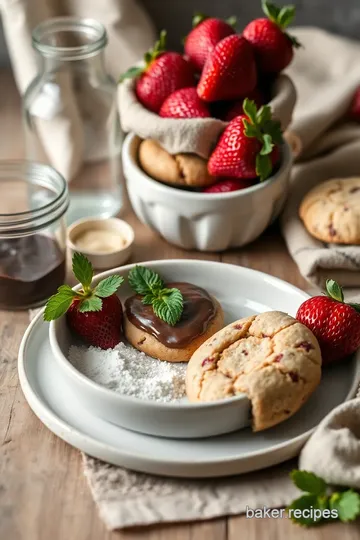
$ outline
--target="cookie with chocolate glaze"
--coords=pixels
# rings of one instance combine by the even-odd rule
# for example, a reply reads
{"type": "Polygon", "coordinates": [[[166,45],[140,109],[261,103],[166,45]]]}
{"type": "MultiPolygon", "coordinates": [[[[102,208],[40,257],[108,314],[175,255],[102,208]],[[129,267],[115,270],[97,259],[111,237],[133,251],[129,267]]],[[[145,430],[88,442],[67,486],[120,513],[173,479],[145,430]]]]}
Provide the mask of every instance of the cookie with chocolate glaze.
{"type": "Polygon", "coordinates": [[[189,283],[168,283],[168,288],[178,288],[183,296],[184,304],[181,318],[175,326],[171,326],[157,317],[154,313],[152,306],[143,304],[141,295],[135,295],[125,300],[124,319],[124,329],[126,338],[132,346],[152,357],[171,362],[187,362],[195,351],[205,341],[224,326],[224,314],[221,306],[217,300],[201,288],[189,283]]]}

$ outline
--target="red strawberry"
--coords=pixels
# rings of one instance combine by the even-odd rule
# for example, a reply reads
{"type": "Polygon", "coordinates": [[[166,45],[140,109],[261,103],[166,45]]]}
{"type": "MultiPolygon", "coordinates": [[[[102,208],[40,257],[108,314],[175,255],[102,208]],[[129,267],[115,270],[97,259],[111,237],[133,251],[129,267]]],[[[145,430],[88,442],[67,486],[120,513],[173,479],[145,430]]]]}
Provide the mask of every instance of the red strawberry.
{"type": "Polygon", "coordinates": [[[156,113],[158,113],[164,101],[170,94],[179,89],[196,85],[194,70],[192,65],[181,55],[175,52],[165,52],[165,42],[166,32],[162,31],[160,35],[160,40],[155,44],[154,48],[145,54],[145,67],[132,67],[120,77],[120,82],[127,78],[139,77],[136,82],[135,90],[138,100],[148,109],[156,113]]]}
{"type": "Polygon", "coordinates": [[[287,67],[293,57],[293,48],[300,46],[299,42],[293,37],[286,33],[285,30],[295,17],[295,6],[286,6],[280,9],[275,5],[265,0],[262,4],[263,10],[268,18],[262,18],[254,20],[247,25],[243,32],[244,37],[251,43],[255,51],[255,56],[259,69],[264,73],[278,73],[287,67]]]}
{"type": "Polygon", "coordinates": [[[68,323],[71,329],[85,341],[91,345],[104,349],[113,348],[122,340],[122,327],[123,313],[120,299],[115,295],[116,291],[123,281],[122,277],[118,275],[111,276],[99,282],[95,288],[91,288],[91,283],[93,276],[93,269],[91,264],[85,256],[76,252],[73,257],[73,273],[82,285],[82,289],[78,291],[73,291],[70,286],[66,285],[59,287],[58,292],[48,300],[44,314],[44,320],[50,321],[58,318],[66,313],[68,323]]]}
{"type": "Polygon", "coordinates": [[[282,141],[280,123],[271,118],[271,111],[269,106],[262,106],[258,112],[255,102],[245,99],[243,105],[246,115],[239,116],[231,121],[222,134],[217,145],[208,162],[208,170],[211,175],[220,177],[249,178],[259,177],[262,181],[269,177],[279,157],[279,145],[282,141]]]}
{"type": "Polygon", "coordinates": [[[203,190],[204,193],[222,193],[231,192],[247,188],[257,183],[251,180],[241,179],[236,179],[232,178],[234,179],[229,179],[223,180],[203,190]]]}
{"type": "Polygon", "coordinates": [[[227,21],[215,18],[206,18],[204,15],[196,14],[193,20],[193,29],[186,38],[184,46],[185,53],[191,62],[198,71],[202,71],[203,68],[208,55],[212,52],[219,41],[228,36],[235,33],[233,26],[236,22],[236,18],[232,18],[227,21]]]}
{"type": "Polygon", "coordinates": [[[350,119],[355,121],[360,122],[360,86],[356,91],[354,95],[350,106],[349,115],[350,119]]]}
{"type": "Polygon", "coordinates": [[[206,103],[205,103],[198,97],[196,89],[195,87],[179,89],[168,96],[163,103],[159,113],[161,117],[178,118],[203,118],[210,117],[210,112],[206,103]]]}
{"type": "Polygon", "coordinates": [[[207,58],[197,89],[199,97],[205,101],[211,102],[221,100],[227,100],[238,99],[247,95],[254,90],[257,80],[257,75],[255,62],[252,47],[243,36],[236,35],[230,35],[218,43],[211,54],[207,58]]]}
{"type": "Polygon", "coordinates": [[[360,346],[360,304],[348,304],[344,303],[344,297],[342,289],[334,280],[327,280],[326,285],[327,296],[316,296],[305,301],[300,307],[297,313],[296,318],[310,329],[314,334],[318,340],[321,349],[323,364],[327,364],[341,360],[356,351],[360,346]]]}
{"type": "MultiPolygon", "coordinates": [[[[224,120],[229,122],[236,117],[244,114],[243,105],[243,100],[237,101],[233,103],[227,111],[224,117],[224,120]]],[[[261,107],[264,103],[264,98],[261,92],[257,87],[247,96],[250,100],[254,101],[257,107],[261,107]]]]}

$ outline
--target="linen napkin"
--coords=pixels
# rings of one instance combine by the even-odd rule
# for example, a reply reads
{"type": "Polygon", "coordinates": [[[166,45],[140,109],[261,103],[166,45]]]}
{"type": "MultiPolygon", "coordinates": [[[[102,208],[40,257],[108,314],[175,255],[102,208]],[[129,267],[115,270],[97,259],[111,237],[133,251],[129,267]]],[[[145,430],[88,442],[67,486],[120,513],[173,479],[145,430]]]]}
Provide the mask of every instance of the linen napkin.
{"type": "MultiPolygon", "coordinates": [[[[147,110],[137,99],[134,90],[135,81],[129,78],[119,85],[118,91],[120,116],[122,128],[126,132],[132,131],[143,139],[151,138],[157,140],[165,150],[171,154],[184,153],[194,153],[208,160],[219,136],[228,123],[212,118],[190,119],[179,119],[163,118],[156,114],[147,110]]],[[[275,81],[272,89],[273,97],[269,104],[275,117],[281,122],[282,128],[284,131],[291,121],[293,109],[296,101],[296,92],[292,81],[285,75],[281,75],[275,81]]]]}
{"type": "Polygon", "coordinates": [[[355,90],[360,84],[360,43],[343,38],[315,28],[296,28],[294,33],[304,47],[297,50],[294,61],[288,70],[288,74],[293,80],[298,92],[298,101],[289,130],[301,139],[302,151],[293,168],[290,194],[282,218],[282,229],[288,249],[303,276],[314,285],[322,287],[326,278],[330,277],[338,281],[345,287],[360,287],[360,246],[326,244],[313,238],[306,230],[298,216],[298,208],[302,199],[309,190],[318,183],[333,178],[356,176],[360,175],[360,125],[347,120],[346,115],[355,90]]]}
{"type": "MultiPolygon", "coordinates": [[[[136,1],[120,0],[35,0],[0,0],[0,9],[7,43],[16,80],[20,93],[24,93],[30,83],[37,75],[37,56],[32,47],[31,34],[35,26],[49,18],[67,15],[95,19],[103,23],[107,31],[109,43],[105,50],[105,61],[107,72],[117,80],[119,74],[138,61],[155,40],[153,26],[143,10],[136,1]]],[[[102,142],[98,135],[96,143],[89,151],[84,152],[88,141],[84,141],[83,122],[90,112],[93,116],[101,106],[100,100],[96,103],[89,103],[86,91],[73,81],[70,73],[61,72],[51,81],[43,85],[43,90],[32,105],[32,111],[44,150],[50,164],[60,172],[67,180],[71,180],[77,173],[83,161],[94,161],[94,146],[98,153],[102,142]]]]}

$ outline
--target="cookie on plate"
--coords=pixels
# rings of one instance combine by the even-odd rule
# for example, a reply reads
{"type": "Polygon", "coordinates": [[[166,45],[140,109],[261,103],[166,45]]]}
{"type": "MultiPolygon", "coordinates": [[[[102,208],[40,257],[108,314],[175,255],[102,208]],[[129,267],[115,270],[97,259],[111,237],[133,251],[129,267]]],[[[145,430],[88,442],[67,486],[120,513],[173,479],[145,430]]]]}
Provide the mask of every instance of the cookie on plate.
{"type": "Polygon", "coordinates": [[[216,178],[212,176],[208,173],[206,160],[194,154],[181,153],[172,155],[165,151],[156,140],[146,139],[141,142],[139,149],[139,161],[142,168],[149,176],[161,182],[180,187],[185,187],[200,188],[210,186],[216,182],[216,178]]]}
{"type": "Polygon", "coordinates": [[[313,236],[321,241],[329,243],[352,244],[360,244],[360,177],[352,177],[354,178],[333,179],[320,184],[311,190],[304,198],[299,209],[299,214],[308,232],[313,236]]]}
{"type": "Polygon", "coordinates": [[[309,329],[287,314],[277,311],[273,311],[238,320],[225,327],[207,341],[194,353],[189,362],[186,375],[186,392],[190,401],[211,401],[235,396],[241,393],[248,395],[252,405],[252,423],[254,431],[264,430],[285,420],[297,412],[319,384],[321,376],[321,354],[317,340],[309,329]]]}
{"type": "Polygon", "coordinates": [[[220,303],[205,290],[190,283],[175,283],[166,284],[170,288],[177,288],[181,291],[183,298],[183,310],[181,318],[175,326],[171,326],[156,316],[151,305],[144,304],[140,295],[135,295],[125,300],[124,321],[124,329],[126,338],[132,346],[152,357],[171,362],[188,362],[195,350],[205,341],[224,326],[224,314],[220,303]]]}

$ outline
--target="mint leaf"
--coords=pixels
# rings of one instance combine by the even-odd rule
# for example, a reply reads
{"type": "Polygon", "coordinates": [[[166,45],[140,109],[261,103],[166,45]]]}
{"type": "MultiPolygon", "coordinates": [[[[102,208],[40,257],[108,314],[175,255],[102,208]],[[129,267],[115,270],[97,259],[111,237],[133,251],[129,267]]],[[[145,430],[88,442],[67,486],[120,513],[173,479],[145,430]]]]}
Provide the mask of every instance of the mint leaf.
{"type": "Polygon", "coordinates": [[[322,518],[318,518],[314,516],[312,512],[306,513],[304,516],[304,510],[318,509],[323,509],[324,504],[322,500],[319,505],[318,496],[313,494],[305,494],[296,499],[289,505],[287,509],[290,519],[295,523],[308,527],[320,522],[322,518]]]}
{"type": "Polygon", "coordinates": [[[338,493],[334,493],[330,498],[330,509],[336,511],[337,511],[338,517],[342,522],[346,522],[355,520],[359,516],[360,512],[360,495],[356,492],[351,489],[346,491],[338,493]]]}
{"type": "Polygon", "coordinates": [[[72,269],[74,274],[76,278],[82,285],[84,290],[89,289],[93,276],[93,268],[91,262],[81,253],[76,252],[73,256],[72,263],[72,269]]]}
{"type": "Polygon", "coordinates": [[[335,281],[331,279],[327,279],[326,282],[326,293],[328,297],[335,300],[339,302],[343,302],[344,300],[344,295],[341,286],[335,281]]]}
{"type": "Polygon", "coordinates": [[[290,474],[292,480],[297,487],[301,490],[308,493],[316,495],[321,495],[325,493],[326,489],[326,484],[324,480],[316,475],[314,473],[302,470],[293,470],[290,474]]]}
{"type": "Polygon", "coordinates": [[[58,289],[57,293],[50,297],[46,305],[43,317],[45,321],[51,321],[56,319],[60,317],[66,313],[76,295],[75,291],[72,290],[70,286],[66,285],[61,285],[58,289]]]}
{"type": "Polygon", "coordinates": [[[294,19],[295,15],[295,11],[296,9],[294,5],[289,5],[281,8],[277,18],[277,22],[279,26],[283,29],[284,29],[292,23],[294,19]]]}
{"type": "Polygon", "coordinates": [[[142,295],[146,295],[154,292],[164,288],[164,283],[160,276],[156,273],[149,269],[145,267],[136,265],[129,273],[128,276],[128,280],[131,288],[138,294],[142,295]]]}
{"type": "Polygon", "coordinates": [[[262,156],[271,154],[272,150],[274,145],[273,145],[271,136],[268,134],[264,134],[263,137],[263,145],[261,151],[260,149],[260,153],[262,156]]]}
{"type": "Polygon", "coordinates": [[[123,276],[114,275],[100,281],[94,290],[94,294],[99,297],[103,298],[108,297],[115,293],[119,287],[120,287],[124,280],[123,276]]]}
{"type": "Polygon", "coordinates": [[[280,9],[274,4],[265,0],[263,0],[262,3],[262,7],[263,11],[268,18],[272,21],[276,23],[277,23],[278,18],[280,11],[280,9]]]}
{"type": "Polygon", "coordinates": [[[246,97],[243,103],[243,110],[245,114],[253,124],[257,124],[257,109],[256,105],[254,101],[247,98],[246,97]]]}
{"type": "Polygon", "coordinates": [[[80,302],[78,309],[81,313],[90,312],[101,311],[102,307],[102,299],[96,296],[92,296],[87,298],[86,298],[80,302]]]}
{"type": "Polygon", "coordinates": [[[182,312],[183,308],[183,298],[181,293],[178,289],[174,288],[170,289],[165,288],[160,291],[158,297],[154,298],[152,304],[155,315],[165,322],[171,326],[175,326],[181,317],[182,312]]]}
{"type": "Polygon", "coordinates": [[[270,157],[267,155],[261,155],[261,153],[256,156],[256,173],[259,177],[261,181],[265,181],[271,174],[272,170],[272,165],[270,157]]]}

